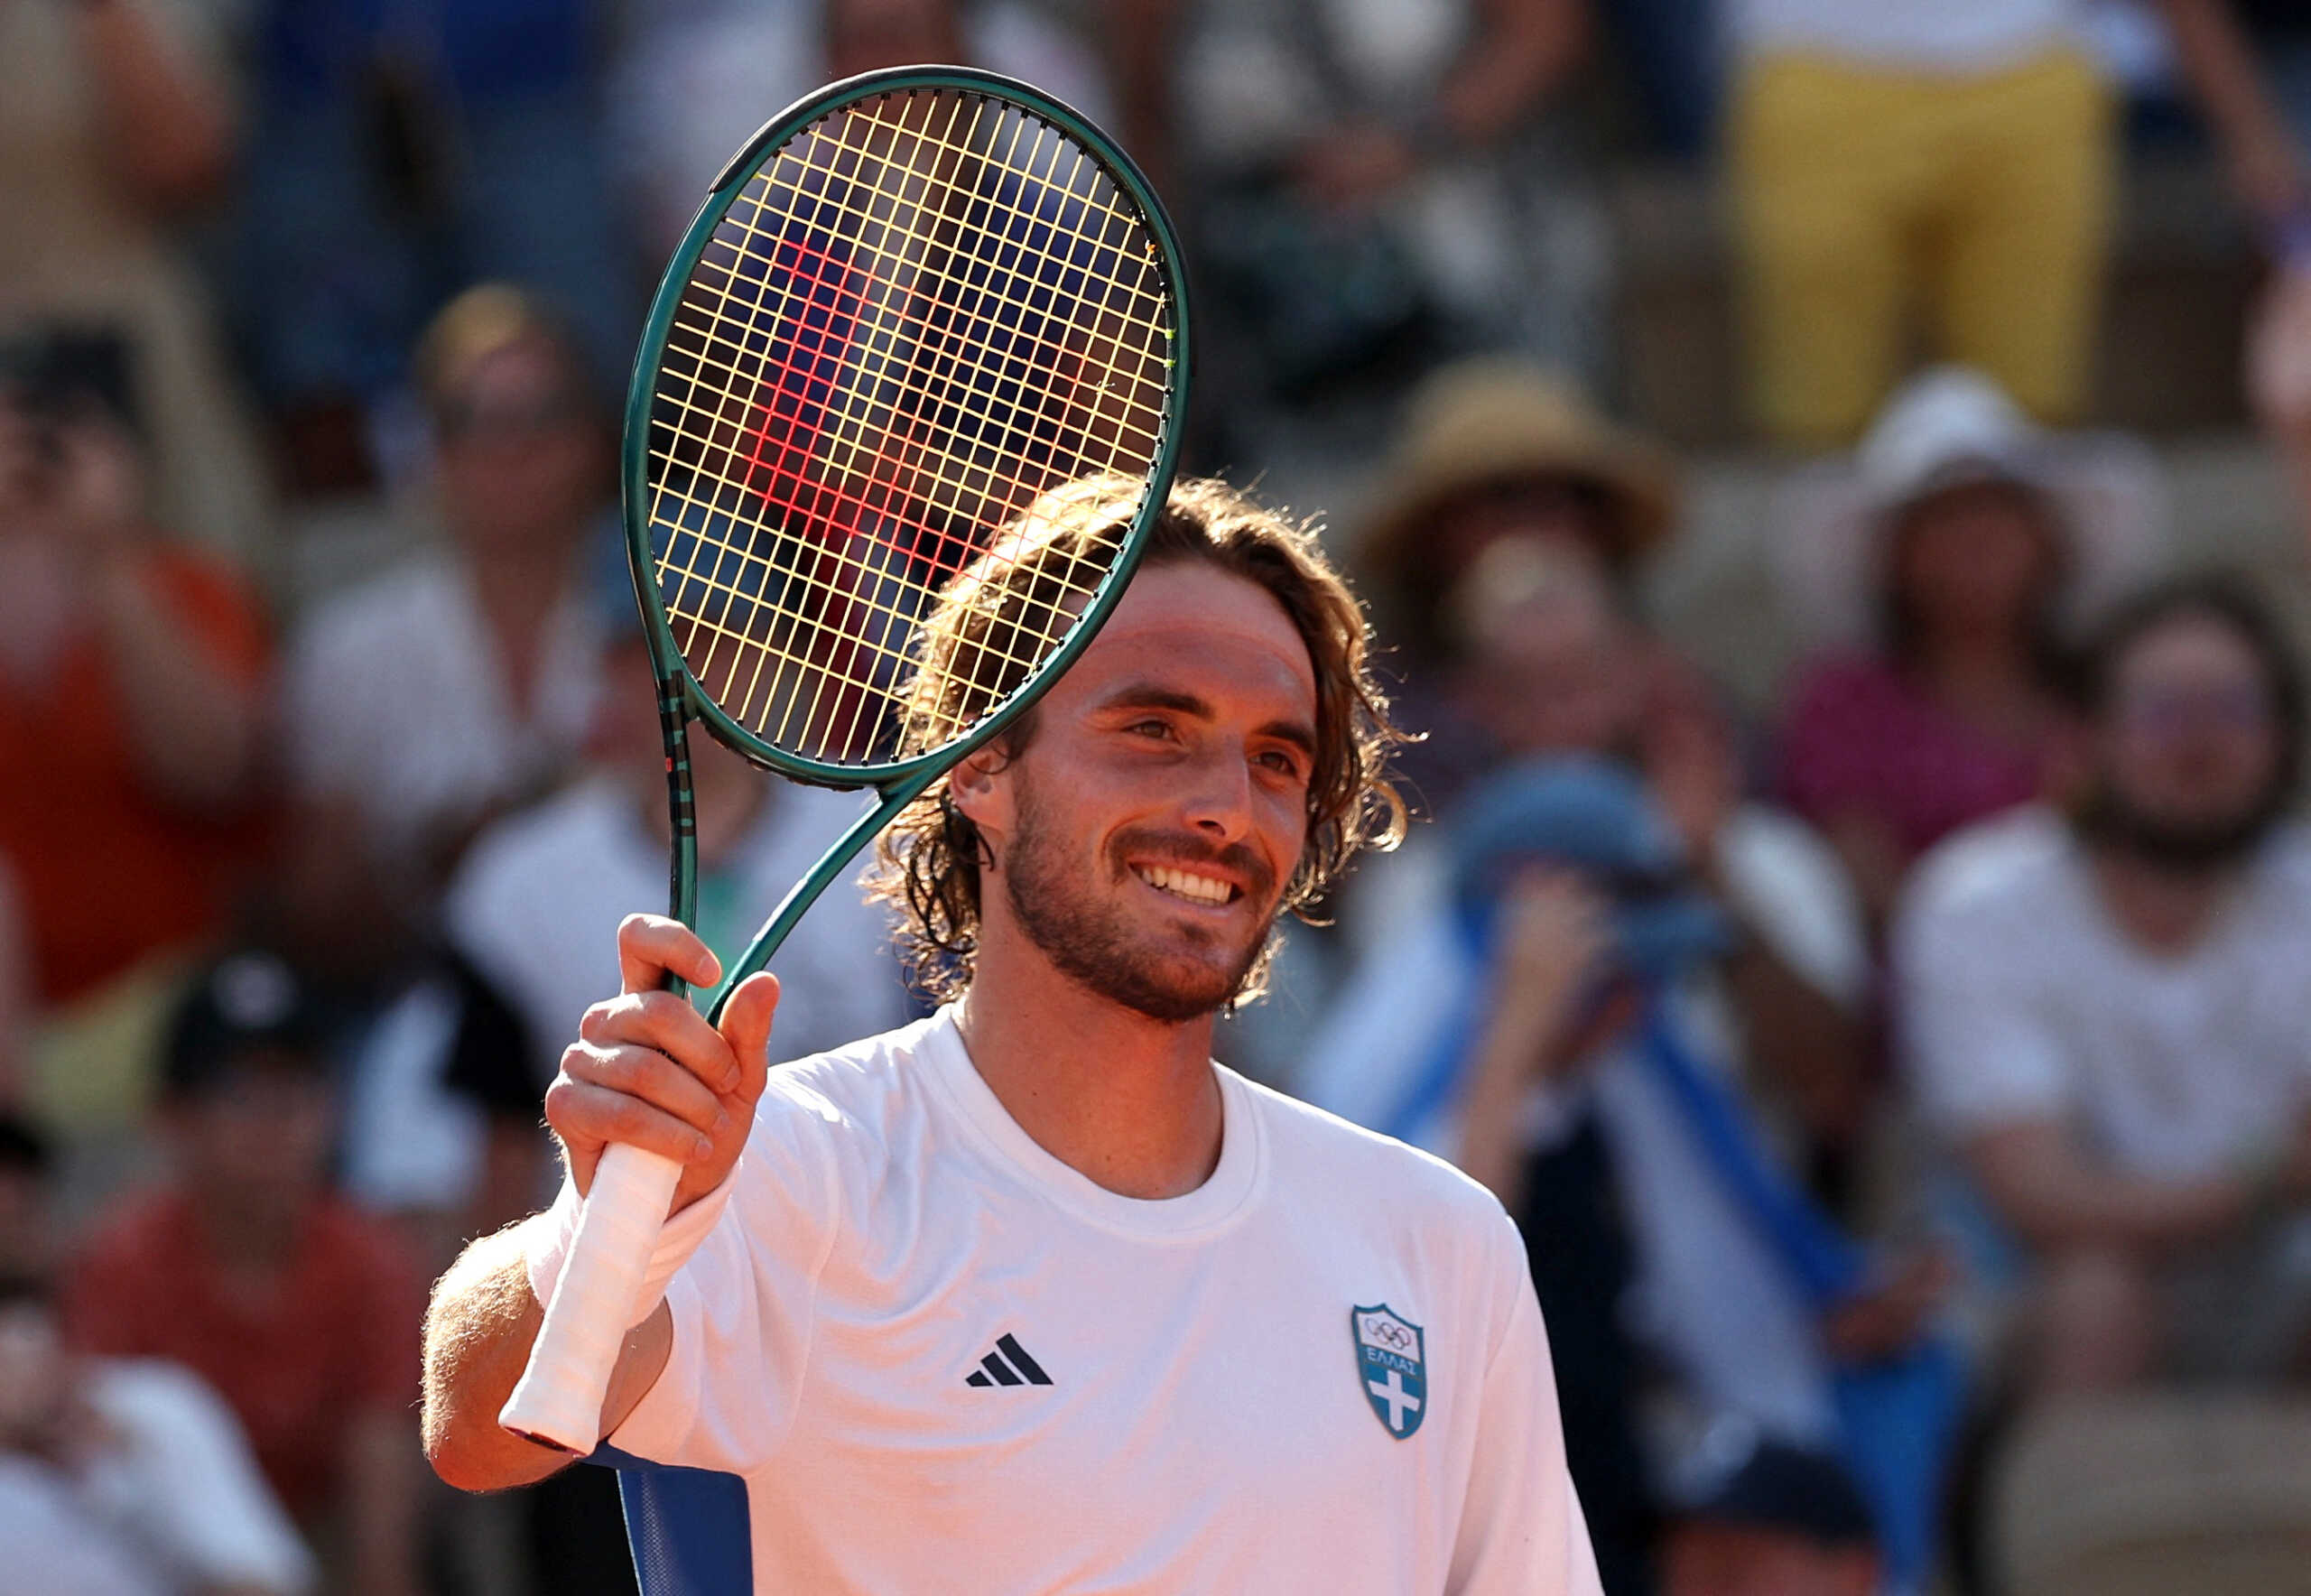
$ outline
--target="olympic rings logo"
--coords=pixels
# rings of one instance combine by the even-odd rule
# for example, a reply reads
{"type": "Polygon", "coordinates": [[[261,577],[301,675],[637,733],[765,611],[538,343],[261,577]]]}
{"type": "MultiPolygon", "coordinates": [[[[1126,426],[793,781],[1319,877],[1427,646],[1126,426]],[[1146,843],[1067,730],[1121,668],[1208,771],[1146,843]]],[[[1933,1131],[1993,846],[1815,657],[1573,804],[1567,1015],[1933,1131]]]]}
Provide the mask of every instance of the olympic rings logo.
{"type": "Polygon", "coordinates": [[[1415,1342],[1414,1333],[1403,1326],[1390,1321],[1369,1319],[1366,1322],[1366,1332],[1369,1339],[1400,1353],[1408,1351],[1415,1342]]]}

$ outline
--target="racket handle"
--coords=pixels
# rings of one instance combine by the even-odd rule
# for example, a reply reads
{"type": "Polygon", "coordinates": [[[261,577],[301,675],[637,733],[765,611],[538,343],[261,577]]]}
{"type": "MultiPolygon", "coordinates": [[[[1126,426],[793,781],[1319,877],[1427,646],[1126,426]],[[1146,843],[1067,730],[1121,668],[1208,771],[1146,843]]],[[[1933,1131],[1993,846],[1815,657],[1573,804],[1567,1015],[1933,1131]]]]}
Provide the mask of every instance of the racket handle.
{"type": "Polygon", "coordinates": [[[633,1304],[679,1181],[681,1165],[637,1147],[614,1144],[603,1150],[564,1265],[524,1374],[499,1415],[500,1425],[513,1434],[584,1456],[599,1442],[601,1415],[609,1379],[628,1330],[633,1304]]]}

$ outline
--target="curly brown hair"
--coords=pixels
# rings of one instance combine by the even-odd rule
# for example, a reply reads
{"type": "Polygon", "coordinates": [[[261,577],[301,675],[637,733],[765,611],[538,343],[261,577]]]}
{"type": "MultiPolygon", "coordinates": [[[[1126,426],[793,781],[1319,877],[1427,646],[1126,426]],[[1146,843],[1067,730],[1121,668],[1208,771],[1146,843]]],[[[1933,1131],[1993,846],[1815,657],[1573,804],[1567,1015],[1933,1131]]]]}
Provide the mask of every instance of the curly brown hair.
{"type": "MultiPolygon", "coordinates": [[[[1178,481],[1151,530],[1142,568],[1197,561],[1258,585],[1279,602],[1308,649],[1315,680],[1317,746],[1307,797],[1307,838],[1280,906],[1306,919],[1360,850],[1393,848],[1403,834],[1406,807],[1384,774],[1388,753],[1403,739],[1368,663],[1369,632],[1360,603],[1323,554],[1312,527],[1291,524],[1217,479],[1178,481]]],[[[1143,484],[1127,477],[1092,477],[1052,491],[1027,508],[996,551],[951,581],[916,639],[916,673],[903,706],[903,743],[910,752],[935,747],[957,736],[1019,684],[1054,611],[1067,606],[1087,564],[1103,563],[1139,505],[1143,484]]],[[[898,946],[918,986],[941,1001],[961,997],[972,978],[979,931],[983,838],[954,804],[943,776],[883,832],[868,884],[870,897],[902,911],[898,946]]],[[[1033,709],[1011,724],[993,746],[1004,758],[1017,756],[1035,735],[1033,709]]],[[[1264,951],[1234,1001],[1248,1002],[1263,991],[1269,951],[1264,951]]]]}

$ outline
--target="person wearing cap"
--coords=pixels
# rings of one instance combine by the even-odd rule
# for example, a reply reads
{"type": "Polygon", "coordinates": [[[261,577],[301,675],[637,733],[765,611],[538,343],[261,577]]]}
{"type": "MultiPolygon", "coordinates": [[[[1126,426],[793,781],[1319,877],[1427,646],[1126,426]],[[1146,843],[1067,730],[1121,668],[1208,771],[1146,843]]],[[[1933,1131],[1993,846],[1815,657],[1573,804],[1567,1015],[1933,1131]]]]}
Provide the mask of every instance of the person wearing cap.
{"type": "Polygon", "coordinates": [[[2163,552],[2163,501],[2156,469],[2139,444],[2111,437],[2048,434],[2036,428],[1985,375],[1947,367],[1917,377],[1891,401],[1853,457],[1799,472],[1784,487],[1771,512],[1772,546],[1790,614],[1817,652],[1797,678],[1780,721],[1780,785],[1784,796],[1837,847],[1876,926],[1881,926],[1911,861],[1954,830],[2039,796],[2060,742],[2068,644],[2079,624],[2156,566],[2163,552]]]}
{"type": "Polygon", "coordinates": [[[1945,1208],[1954,1232],[1974,1251],[1983,1327],[2003,1331],[2026,1400],[2176,1378],[2269,1384],[2300,1377],[2311,1327],[2311,833],[2290,816],[2304,760],[2305,691],[2299,662],[2272,615],[2245,589],[2218,576],[2185,579],[2138,595],[2095,637],[2082,674],[2078,775],[2059,797],[1960,832],[1921,863],[1898,916],[1891,951],[1904,1057],[1924,1122],[1957,1176],[1945,1208]]]}
{"type": "Polygon", "coordinates": [[[374,1596],[409,1596],[415,1591],[416,1423],[422,1281],[396,1236],[332,1193],[326,1180],[337,1104],[322,1048],[322,1018],[309,990],[281,959],[245,951],[228,955],[200,973],[172,1020],[164,1050],[160,1118],[172,1164],[166,1181],[126,1198],[96,1227],[67,1276],[62,1303],[69,1338],[84,1351],[118,1358],[169,1358],[202,1377],[238,1415],[265,1477],[292,1517],[343,1558],[328,1587],[374,1596]]]}
{"type": "Polygon", "coordinates": [[[1704,1454],[1680,1484],[1665,1541],[1661,1596],[1871,1596],[1880,1590],[1881,1561],[1867,1505],[1848,1471],[1834,1455],[1766,1438],[1738,1424],[1717,1426],[1698,1450],[1704,1454]]]}

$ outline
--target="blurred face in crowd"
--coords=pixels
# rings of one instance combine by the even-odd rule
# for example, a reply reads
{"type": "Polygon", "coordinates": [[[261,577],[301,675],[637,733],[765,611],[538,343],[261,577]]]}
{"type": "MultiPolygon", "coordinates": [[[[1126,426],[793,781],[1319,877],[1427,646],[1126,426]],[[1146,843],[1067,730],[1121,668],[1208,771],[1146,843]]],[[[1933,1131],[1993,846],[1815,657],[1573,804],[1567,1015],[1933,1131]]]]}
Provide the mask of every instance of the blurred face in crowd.
{"type": "Polygon", "coordinates": [[[2094,733],[2102,806],[2124,839],[2139,849],[2176,863],[2219,863],[2250,846],[2261,835],[2281,795],[2273,792],[2281,759],[2281,730],[2269,682],[2253,646],[2227,622],[2211,614],[2185,612],[2139,635],[2115,660],[2094,733]]]}
{"type": "Polygon", "coordinates": [[[562,352],[543,339],[507,343],[478,357],[452,378],[436,407],[437,458],[441,499],[450,529],[462,544],[476,550],[554,549],[574,544],[608,489],[606,440],[581,376],[562,352]]]}
{"type": "Polygon", "coordinates": [[[1615,749],[1630,735],[1641,710],[1644,673],[1633,629],[1619,610],[1605,571],[1595,554],[1579,546],[1526,534],[1499,538],[1471,563],[1447,600],[1462,656],[1463,695],[1479,721],[1511,753],[1601,752],[1615,749]]]}
{"type": "Polygon", "coordinates": [[[1608,572],[1626,558],[1627,534],[1610,496],[1593,483],[1570,477],[1544,476],[1506,479],[1469,489],[1441,506],[1431,518],[1430,544],[1437,568],[1462,575],[1495,543],[1508,537],[1561,548],[1608,572]]]}
{"type": "Polygon", "coordinates": [[[1876,1557],[1866,1548],[1824,1547],[1796,1535],[1742,1525],[1694,1522],[1679,1526],[1667,1539],[1663,1560],[1662,1596],[1870,1596],[1877,1584],[1876,1557]]]}
{"type": "Polygon", "coordinates": [[[1902,516],[1892,543],[1891,580],[1895,599],[1921,641],[1972,635],[2023,636],[2051,594],[2059,574],[2063,543],[2044,499],[2028,487],[2006,482],[1978,482],[1944,489],[1911,506],[1902,516]]]}
{"type": "Polygon", "coordinates": [[[335,1100],[327,1078],[313,1062],[256,1053],[235,1063],[218,1079],[171,1102],[167,1117],[179,1170],[187,1191],[239,1218],[274,1222],[292,1217],[322,1185],[335,1121],[335,1100]]]}

